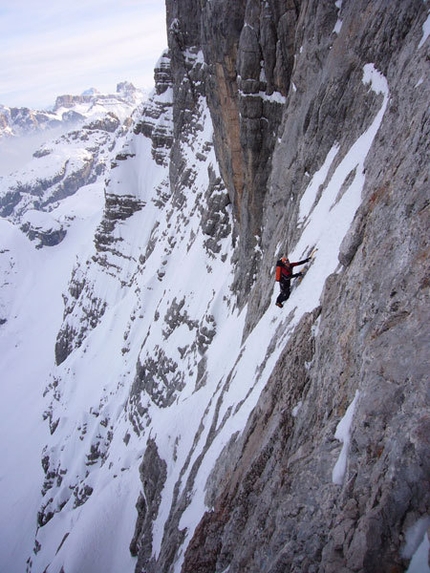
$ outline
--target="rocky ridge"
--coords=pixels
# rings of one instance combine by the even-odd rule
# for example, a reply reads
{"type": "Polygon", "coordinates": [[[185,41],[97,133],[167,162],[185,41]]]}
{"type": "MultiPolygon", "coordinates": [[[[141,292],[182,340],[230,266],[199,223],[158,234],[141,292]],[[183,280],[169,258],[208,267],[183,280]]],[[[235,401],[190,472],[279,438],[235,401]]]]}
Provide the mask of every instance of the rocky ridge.
{"type": "MultiPolygon", "coordinates": [[[[68,289],[64,295],[65,311],[56,344],[56,370],[46,390],[48,405],[45,413],[53,438],[44,455],[45,484],[38,520],[42,528],[36,544],[43,545],[51,523],[69,501],[73,492],[79,492],[80,507],[93,495],[92,476],[103,466],[111,468],[112,441],[124,439],[130,448],[136,439],[146,441],[148,428],[157,419],[154,410],[171,408],[185,389],[205,387],[207,377],[206,352],[217,332],[217,321],[209,309],[217,294],[210,282],[206,286],[201,313],[196,315],[189,303],[197,294],[188,292],[186,301],[179,279],[173,293],[168,286],[154,306],[144,311],[148,297],[159,296],[152,282],[168,283],[175,251],[181,253],[185,243],[190,256],[200,258],[202,249],[208,258],[203,272],[208,275],[225,264],[232,224],[227,195],[214,165],[213,145],[207,139],[208,111],[199,98],[195,98],[193,113],[188,116],[189,122],[181,135],[181,146],[176,139],[176,172],[181,174],[173,189],[170,184],[168,167],[159,152],[172,138],[171,104],[166,103],[166,79],[169,75],[170,58],[164,54],[162,61],[164,74],[156,74],[156,88],[133,129],[134,135],[123,147],[113,166],[105,195],[105,209],[94,240],[95,251],[90,260],[80,261],[75,265],[68,289]],[[62,445],[57,443],[58,427],[68,407],[66,397],[69,392],[69,365],[80,352],[87,353],[92,333],[100,329],[116,307],[118,296],[129,308],[119,351],[126,360],[128,378],[133,365],[135,370],[132,384],[126,388],[126,407],[119,417],[107,413],[110,392],[117,395],[124,383],[113,379],[114,389],[103,390],[99,405],[90,408],[103,423],[95,435],[87,430],[87,425],[72,423],[76,428],[75,436],[62,445]],[[86,460],[78,473],[70,474],[68,454],[80,441],[86,444],[86,460]],[[130,175],[136,162],[144,156],[157,176],[148,183],[130,175]],[[159,125],[167,137],[160,146],[159,125]],[[191,144],[195,162],[189,163],[191,144]],[[64,498],[66,484],[70,493],[64,498]]],[[[200,58],[188,59],[188,66],[201,66],[200,58]]],[[[139,519],[144,519],[147,510],[142,506],[139,519]]],[[[110,479],[117,477],[116,467],[110,479]]]]}

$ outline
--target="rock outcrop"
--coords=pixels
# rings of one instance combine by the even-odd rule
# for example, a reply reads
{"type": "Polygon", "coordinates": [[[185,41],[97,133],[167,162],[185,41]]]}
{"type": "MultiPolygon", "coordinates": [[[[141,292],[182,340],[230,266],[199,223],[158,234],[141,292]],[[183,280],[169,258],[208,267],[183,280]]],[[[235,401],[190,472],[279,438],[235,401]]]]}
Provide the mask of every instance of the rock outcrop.
{"type": "Polygon", "coordinates": [[[37,241],[36,248],[41,248],[45,246],[55,246],[63,240],[67,232],[61,223],[48,214],[30,210],[25,213],[25,215],[21,225],[21,229],[28,237],[32,241],[37,241]]]}
{"type": "Polygon", "coordinates": [[[135,126],[133,131],[137,134],[141,133],[152,140],[152,154],[158,165],[166,165],[168,162],[169,153],[173,142],[172,123],[172,83],[170,61],[169,53],[166,51],[159,60],[154,72],[155,86],[155,95],[159,97],[151,97],[146,104],[144,113],[142,118],[135,126]]]}

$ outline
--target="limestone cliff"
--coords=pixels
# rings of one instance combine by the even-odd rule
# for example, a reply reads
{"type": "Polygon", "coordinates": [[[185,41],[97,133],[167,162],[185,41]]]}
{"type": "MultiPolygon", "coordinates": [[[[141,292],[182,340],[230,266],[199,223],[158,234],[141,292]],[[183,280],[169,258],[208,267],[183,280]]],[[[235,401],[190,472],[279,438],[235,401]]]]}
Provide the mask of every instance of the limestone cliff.
{"type": "MultiPolygon", "coordinates": [[[[279,254],[293,251],[307,222],[300,211],[303,194],[316,174],[321,175],[331,150],[335,157],[315,192],[313,209],[325,192],[338,167],[355,154],[348,176],[340,182],[336,201],[361,178],[363,184],[360,204],[318,306],[301,320],[281,355],[243,433],[226,446],[207,484],[207,505],[214,509],[204,515],[185,554],[182,572],[279,572],[283,571],[366,572],[405,571],[411,554],[404,546],[407,529],[430,512],[428,347],[429,109],[429,45],[426,34],[427,5],[417,0],[340,2],[309,0],[174,1],[166,0],[174,90],[175,133],[181,132],[198,93],[206,96],[214,127],[214,143],[222,177],[234,207],[237,267],[235,289],[240,305],[248,304],[245,339],[271,302],[273,264],[279,254]],[[334,431],[356,396],[345,477],[337,484],[331,473],[342,446],[334,431]],[[362,72],[370,64],[386,79],[388,91],[371,89],[362,72]],[[189,54],[203,50],[204,62],[197,78],[190,75],[189,54]],[[371,148],[360,161],[361,148],[353,146],[372,130],[380,113],[371,148]]],[[[148,546],[144,543],[137,571],[169,571],[183,535],[172,520],[167,528],[158,561],[148,560],[148,546]]],[[[180,172],[178,160],[171,174],[174,182],[180,172]]]]}

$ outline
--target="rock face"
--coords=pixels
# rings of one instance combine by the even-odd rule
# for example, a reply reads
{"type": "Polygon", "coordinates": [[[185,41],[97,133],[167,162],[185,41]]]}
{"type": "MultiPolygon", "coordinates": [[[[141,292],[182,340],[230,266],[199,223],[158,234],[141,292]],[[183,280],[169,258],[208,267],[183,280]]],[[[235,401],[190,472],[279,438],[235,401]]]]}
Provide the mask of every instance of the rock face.
{"type": "MultiPolygon", "coordinates": [[[[198,9],[185,2],[167,2],[174,89],[175,131],[180,130],[192,105],[193,89],[202,89],[187,72],[185,55],[202,48],[205,60],[204,91],[213,118],[215,150],[236,217],[237,252],[237,293],[240,304],[248,303],[246,338],[270,302],[273,261],[285,249],[292,251],[307,220],[300,219],[300,201],[310,180],[320,172],[331,149],[336,148],[335,170],[348,155],[353,144],[369,133],[382,108],[380,126],[364,165],[365,178],[361,205],[340,249],[338,271],[328,279],[319,307],[303,318],[278,361],[243,434],[226,446],[206,485],[206,505],[214,509],[203,516],[186,551],[182,572],[373,571],[405,571],[408,562],[402,549],[407,529],[430,510],[428,358],[428,227],[429,81],[426,69],[429,45],[422,27],[428,16],[421,1],[361,2],[274,1],[203,2],[198,9]],[[370,90],[362,71],[370,64],[387,79],[389,99],[378,89],[370,90]],[[355,398],[354,421],[348,438],[335,439],[335,430],[355,398]],[[343,446],[348,445],[348,462],[340,481],[331,473],[343,446]]],[[[178,539],[167,529],[158,561],[140,559],[137,571],[172,571],[172,552],[178,539]]],[[[361,167],[352,162],[349,176],[339,183],[338,198],[357,180],[361,167]]],[[[331,172],[322,178],[314,202],[324,195],[331,172]]]]}
{"type": "Polygon", "coordinates": [[[146,137],[151,138],[152,144],[152,154],[158,165],[166,165],[168,161],[169,153],[173,140],[173,136],[171,127],[172,123],[172,84],[170,60],[168,52],[165,52],[160,59],[154,71],[155,85],[155,91],[158,97],[156,98],[150,98],[145,107],[145,112],[141,121],[137,123],[134,129],[136,134],[142,133],[146,137]]]}
{"type": "Polygon", "coordinates": [[[237,290],[240,297],[248,291],[253,279],[252,270],[258,262],[255,247],[261,235],[263,204],[270,172],[270,163],[288,90],[294,53],[291,39],[299,10],[293,1],[281,7],[269,2],[238,2],[234,4],[208,2],[203,5],[201,17],[203,41],[202,45],[208,67],[207,90],[209,103],[215,128],[214,138],[220,167],[234,207],[240,231],[241,240],[238,252],[241,271],[237,278],[237,290]]]}

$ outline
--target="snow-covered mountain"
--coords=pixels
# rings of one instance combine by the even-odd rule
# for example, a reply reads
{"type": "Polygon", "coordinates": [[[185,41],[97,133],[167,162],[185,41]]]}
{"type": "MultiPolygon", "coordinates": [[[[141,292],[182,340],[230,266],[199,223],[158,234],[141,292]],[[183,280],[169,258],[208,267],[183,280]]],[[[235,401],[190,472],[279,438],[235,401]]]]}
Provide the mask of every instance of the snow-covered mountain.
{"type": "MultiPolygon", "coordinates": [[[[61,213],[61,221],[52,214],[64,199],[89,186],[101,197],[106,175],[110,170],[114,158],[121,156],[120,152],[123,142],[131,127],[133,114],[141,103],[141,94],[130,84],[124,83],[118,85],[118,96],[103,96],[97,93],[88,94],[83,96],[62,96],[57,98],[56,111],[68,128],[62,127],[60,131],[52,130],[45,132],[45,137],[51,135],[51,139],[46,140],[33,151],[31,159],[18,169],[5,176],[0,176],[0,215],[20,227],[38,246],[45,245],[53,246],[63,239],[72,216],[66,212],[61,213]],[[73,113],[73,119],[70,123],[64,118],[67,114],[71,119],[73,113]]],[[[26,134],[22,134],[12,143],[19,152],[27,141],[26,134]]],[[[38,138],[31,137],[30,144],[35,144],[38,138]]],[[[5,148],[11,144],[4,142],[5,148]]]]}
{"type": "Polygon", "coordinates": [[[108,111],[58,139],[44,144],[24,169],[0,180],[0,351],[2,437],[0,570],[10,573],[225,572],[334,571],[423,571],[429,522],[428,361],[428,225],[429,77],[427,73],[429,20],[425,3],[376,1],[364,11],[363,2],[239,2],[167,1],[169,48],[156,65],[154,92],[129,120],[108,111]],[[293,262],[315,254],[300,284],[295,285],[282,310],[275,306],[274,263],[286,251],[293,262]]]}
{"type": "MultiPolygon", "coordinates": [[[[146,96],[142,91],[137,89],[130,82],[122,82],[117,85],[117,90],[115,94],[103,94],[94,89],[89,90],[80,96],[65,95],[57,97],[55,104],[50,111],[37,111],[26,108],[11,108],[0,105],[0,176],[7,176],[13,173],[12,182],[22,181],[16,171],[21,172],[32,158],[34,153],[46,153],[46,149],[38,149],[45,143],[59,138],[68,133],[70,138],[85,126],[87,132],[99,129],[111,134],[111,139],[115,139],[113,134],[120,124],[124,124],[146,96]]],[[[24,180],[29,178],[24,176],[24,180]]]]}
{"type": "Polygon", "coordinates": [[[82,95],[64,95],[57,97],[53,108],[49,110],[34,110],[24,107],[18,108],[0,105],[0,139],[28,135],[56,128],[66,128],[80,121],[86,120],[96,114],[110,112],[124,120],[142,100],[144,96],[141,90],[137,89],[129,82],[122,82],[117,85],[116,94],[104,94],[93,88],[86,90],[82,95]]]}

